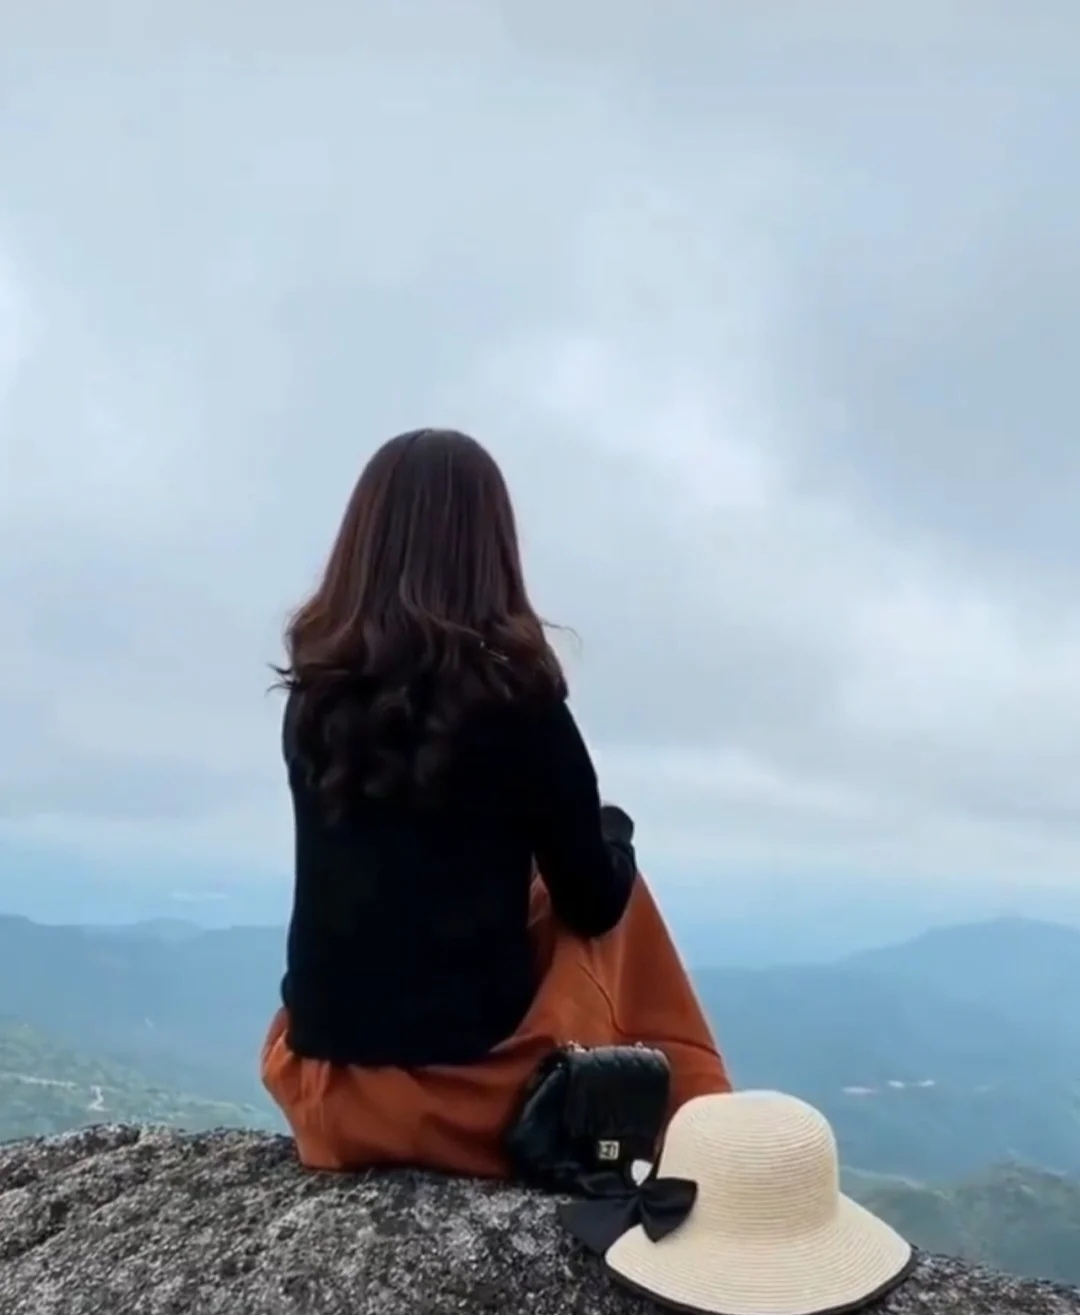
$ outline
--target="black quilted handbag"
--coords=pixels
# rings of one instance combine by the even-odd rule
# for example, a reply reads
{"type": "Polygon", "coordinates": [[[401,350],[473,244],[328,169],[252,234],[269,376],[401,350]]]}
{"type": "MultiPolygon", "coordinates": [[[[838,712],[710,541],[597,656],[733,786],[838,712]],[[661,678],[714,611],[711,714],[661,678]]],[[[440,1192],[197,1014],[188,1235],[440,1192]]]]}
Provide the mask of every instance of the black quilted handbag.
{"type": "Polygon", "coordinates": [[[527,1084],[519,1114],[506,1136],[506,1149],[517,1177],[530,1185],[554,1192],[576,1192],[590,1174],[614,1171],[627,1176],[633,1160],[653,1160],[666,1115],[670,1089],[670,1066],[662,1051],[643,1045],[586,1048],[572,1043],[549,1054],[527,1084]]]}

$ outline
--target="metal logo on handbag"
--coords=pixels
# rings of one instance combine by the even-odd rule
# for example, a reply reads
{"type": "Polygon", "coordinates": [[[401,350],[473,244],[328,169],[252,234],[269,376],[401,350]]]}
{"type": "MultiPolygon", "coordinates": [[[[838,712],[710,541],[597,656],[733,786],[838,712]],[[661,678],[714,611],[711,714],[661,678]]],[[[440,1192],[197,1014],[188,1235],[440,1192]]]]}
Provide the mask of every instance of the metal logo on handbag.
{"type": "Polygon", "coordinates": [[[506,1134],[505,1148],[518,1178],[552,1191],[576,1191],[584,1178],[601,1170],[629,1173],[633,1160],[652,1160],[665,1121],[670,1091],[670,1068],[664,1052],[642,1044],[588,1048],[572,1043],[550,1053],[542,1062],[526,1086],[518,1116],[506,1134]]]}

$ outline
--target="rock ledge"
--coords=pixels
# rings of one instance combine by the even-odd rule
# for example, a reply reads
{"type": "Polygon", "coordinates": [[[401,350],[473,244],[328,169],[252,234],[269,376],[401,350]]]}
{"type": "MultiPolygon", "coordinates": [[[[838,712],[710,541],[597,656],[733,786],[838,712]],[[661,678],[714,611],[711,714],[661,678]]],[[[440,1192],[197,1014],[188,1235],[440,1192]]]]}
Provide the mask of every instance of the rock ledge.
{"type": "MultiPolygon", "coordinates": [[[[0,1310],[6,1315],[382,1315],[526,1315],[645,1315],[657,1308],[622,1292],[555,1227],[551,1201],[513,1188],[406,1172],[349,1176],[309,1174],[297,1167],[289,1139],[234,1130],[189,1136],[158,1128],[103,1126],[53,1138],[0,1145],[0,1310]]],[[[1007,1277],[944,1258],[925,1256],[910,1280],[875,1309],[896,1315],[1080,1315],[1080,1291],[1007,1277]]]]}

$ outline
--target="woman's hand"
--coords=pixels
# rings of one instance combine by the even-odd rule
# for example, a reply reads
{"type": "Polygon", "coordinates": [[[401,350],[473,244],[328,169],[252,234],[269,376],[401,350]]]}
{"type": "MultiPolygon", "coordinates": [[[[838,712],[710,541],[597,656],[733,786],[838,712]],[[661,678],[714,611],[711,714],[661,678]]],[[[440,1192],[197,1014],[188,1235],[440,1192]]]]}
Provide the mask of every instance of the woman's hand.
{"type": "Polygon", "coordinates": [[[605,839],[628,844],[633,840],[635,825],[632,818],[619,806],[606,802],[602,802],[600,810],[601,826],[605,839]]]}

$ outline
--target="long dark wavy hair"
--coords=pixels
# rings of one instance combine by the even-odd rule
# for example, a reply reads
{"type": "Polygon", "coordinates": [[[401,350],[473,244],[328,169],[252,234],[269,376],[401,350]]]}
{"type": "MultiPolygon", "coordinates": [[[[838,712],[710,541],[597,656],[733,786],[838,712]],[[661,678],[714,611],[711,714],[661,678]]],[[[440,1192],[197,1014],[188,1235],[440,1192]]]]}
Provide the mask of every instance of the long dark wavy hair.
{"type": "Polygon", "coordinates": [[[477,440],[454,430],[422,429],[401,434],[379,447],[362,472],[349,501],[320,585],[289,621],[285,636],[287,662],[276,669],[280,685],[292,692],[286,732],[292,756],[332,817],[344,812],[351,798],[402,796],[431,802],[463,722],[483,704],[566,697],[564,673],[525,588],[512,502],[498,464],[477,440]]]}

